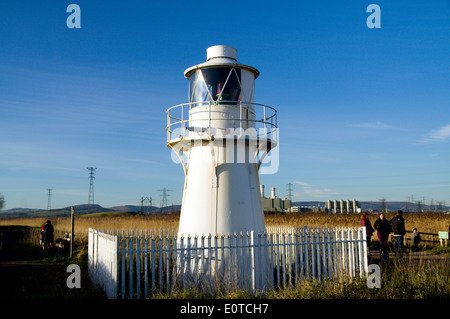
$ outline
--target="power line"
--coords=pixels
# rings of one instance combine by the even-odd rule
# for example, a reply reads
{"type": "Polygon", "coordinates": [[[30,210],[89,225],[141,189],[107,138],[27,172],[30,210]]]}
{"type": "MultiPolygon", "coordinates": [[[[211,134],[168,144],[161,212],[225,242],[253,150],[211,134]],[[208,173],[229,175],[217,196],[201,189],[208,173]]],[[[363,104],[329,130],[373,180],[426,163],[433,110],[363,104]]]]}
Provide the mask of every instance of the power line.
{"type": "Polygon", "coordinates": [[[49,214],[51,210],[51,199],[52,189],[49,188],[48,190],[47,188],[48,196],[47,210],[47,214],[49,214]]]}
{"type": "Polygon", "coordinates": [[[143,213],[144,213],[144,202],[147,201],[148,201],[148,211],[146,212],[150,213],[152,209],[152,197],[141,197],[141,207],[140,212],[143,213]]]}
{"type": "Polygon", "coordinates": [[[95,174],[95,170],[98,168],[92,167],[88,167],[90,183],[89,191],[88,204],[88,212],[95,212],[94,189],[94,184],[95,174]]]}
{"type": "Polygon", "coordinates": [[[162,201],[161,199],[160,205],[161,213],[163,210],[165,209],[163,208],[168,206],[168,198],[166,197],[171,196],[167,194],[168,191],[172,191],[172,190],[164,188],[160,190],[157,190],[162,192],[161,197],[162,195],[162,201]]]}
{"type": "Polygon", "coordinates": [[[293,185],[292,183],[288,183],[287,186],[288,186],[287,193],[287,197],[292,203],[292,185],[293,185]]]}

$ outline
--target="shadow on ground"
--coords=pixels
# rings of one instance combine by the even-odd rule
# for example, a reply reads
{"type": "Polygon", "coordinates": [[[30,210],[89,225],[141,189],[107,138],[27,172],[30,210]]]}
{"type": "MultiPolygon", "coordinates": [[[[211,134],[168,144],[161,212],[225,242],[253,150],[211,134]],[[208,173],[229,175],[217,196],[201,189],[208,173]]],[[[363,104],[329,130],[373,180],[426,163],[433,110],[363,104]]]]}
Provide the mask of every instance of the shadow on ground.
{"type": "Polygon", "coordinates": [[[0,226],[0,299],[92,299],[105,298],[103,291],[92,286],[87,269],[87,261],[82,258],[70,258],[66,255],[62,255],[55,251],[49,254],[40,254],[38,245],[27,239],[31,236],[34,236],[40,232],[36,227],[20,226],[0,226]],[[81,271],[81,288],[74,288],[70,289],[67,285],[67,279],[72,273],[67,271],[67,266],[72,263],[79,264],[81,271]]]}

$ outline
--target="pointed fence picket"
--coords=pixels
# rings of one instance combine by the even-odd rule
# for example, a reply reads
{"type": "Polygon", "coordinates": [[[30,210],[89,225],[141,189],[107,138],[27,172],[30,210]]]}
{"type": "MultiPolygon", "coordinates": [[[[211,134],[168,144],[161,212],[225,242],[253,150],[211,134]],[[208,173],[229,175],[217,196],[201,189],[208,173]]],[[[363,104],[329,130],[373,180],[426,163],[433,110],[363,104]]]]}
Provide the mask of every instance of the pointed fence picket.
{"type": "Polygon", "coordinates": [[[256,294],[274,287],[292,287],[310,279],[323,280],[328,278],[366,276],[368,271],[366,233],[364,227],[353,228],[303,227],[299,228],[291,227],[268,226],[265,233],[259,234],[252,233],[180,236],[173,229],[145,230],[100,231],[89,228],[89,273],[94,284],[102,287],[109,298],[150,298],[159,293],[172,294],[176,289],[195,287],[208,292],[223,290],[244,289],[256,294]]]}

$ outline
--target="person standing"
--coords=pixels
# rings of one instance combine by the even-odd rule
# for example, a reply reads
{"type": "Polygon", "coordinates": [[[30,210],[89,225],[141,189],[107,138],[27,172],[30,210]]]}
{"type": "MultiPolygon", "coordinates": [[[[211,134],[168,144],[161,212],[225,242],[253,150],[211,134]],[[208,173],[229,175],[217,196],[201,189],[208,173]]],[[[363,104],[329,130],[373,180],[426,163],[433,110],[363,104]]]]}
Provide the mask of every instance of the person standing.
{"type": "Polygon", "coordinates": [[[47,220],[46,224],[44,226],[44,249],[48,248],[49,250],[53,247],[54,231],[53,225],[52,225],[50,220],[47,220]]]}
{"type": "Polygon", "coordinates": [[[40,253],[43,253],[45,245],[44,247],[44,226],[42,226],[40,231],[39,242],[39,249],[40,253]]]}
{"type": "Polygon", "coordinates": [[[399,209],[396,215],[391,221],[392,230],[394,234],[395,245],[395,249],[397,258],[401,258],[402,256],[403,241],[403,237],[405,234],[405,219],[401,216],[403,215],[403,211],[399,209]]]}
{"type": "Polygon", "coordinates": [[[418,246],[421,241],[421,236],[417,229],[418,228],[413,228],[413,244],[412,251],[415,252],[419,251],[419,246],[418,246]]]}
{"type": "Polygon", "coordinates": [[[361,226],[366,227],[367,246],[368,252],[369,250],[371,238],[375,229],[373,228],[368,216],[367,212],[364,212],[362,216],[361,222],[361,226]]]}
{"type": "Polygon", "coordinates": [[[384,215],[384,213],[380,213],[379,218],[375,221],[374,226],[374,227],[377,231],[377,235],[379,240],[380,248],[380,260],[382,264],[387,264],[389,260],[388,240],[390,232],[391,232],[391,225],[390,223],[384,215]]]}

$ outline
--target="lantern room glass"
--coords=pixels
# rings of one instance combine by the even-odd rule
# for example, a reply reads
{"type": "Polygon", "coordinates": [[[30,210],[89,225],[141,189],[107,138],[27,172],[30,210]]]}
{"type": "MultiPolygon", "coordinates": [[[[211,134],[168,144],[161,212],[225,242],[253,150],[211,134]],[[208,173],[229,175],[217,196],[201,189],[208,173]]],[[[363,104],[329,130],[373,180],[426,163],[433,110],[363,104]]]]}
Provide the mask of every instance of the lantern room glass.
{"type": "Polygon", "coordinates": [[[212,102],[219,103],[222,101],[229,101],[238,102],[242,101],[241,74],[241,69],[217,67],[215,68],[208,68],[199,70],[193,73],[190,78],[190,89],[189,91],[191,103],[206,102],[212,102]]]}

